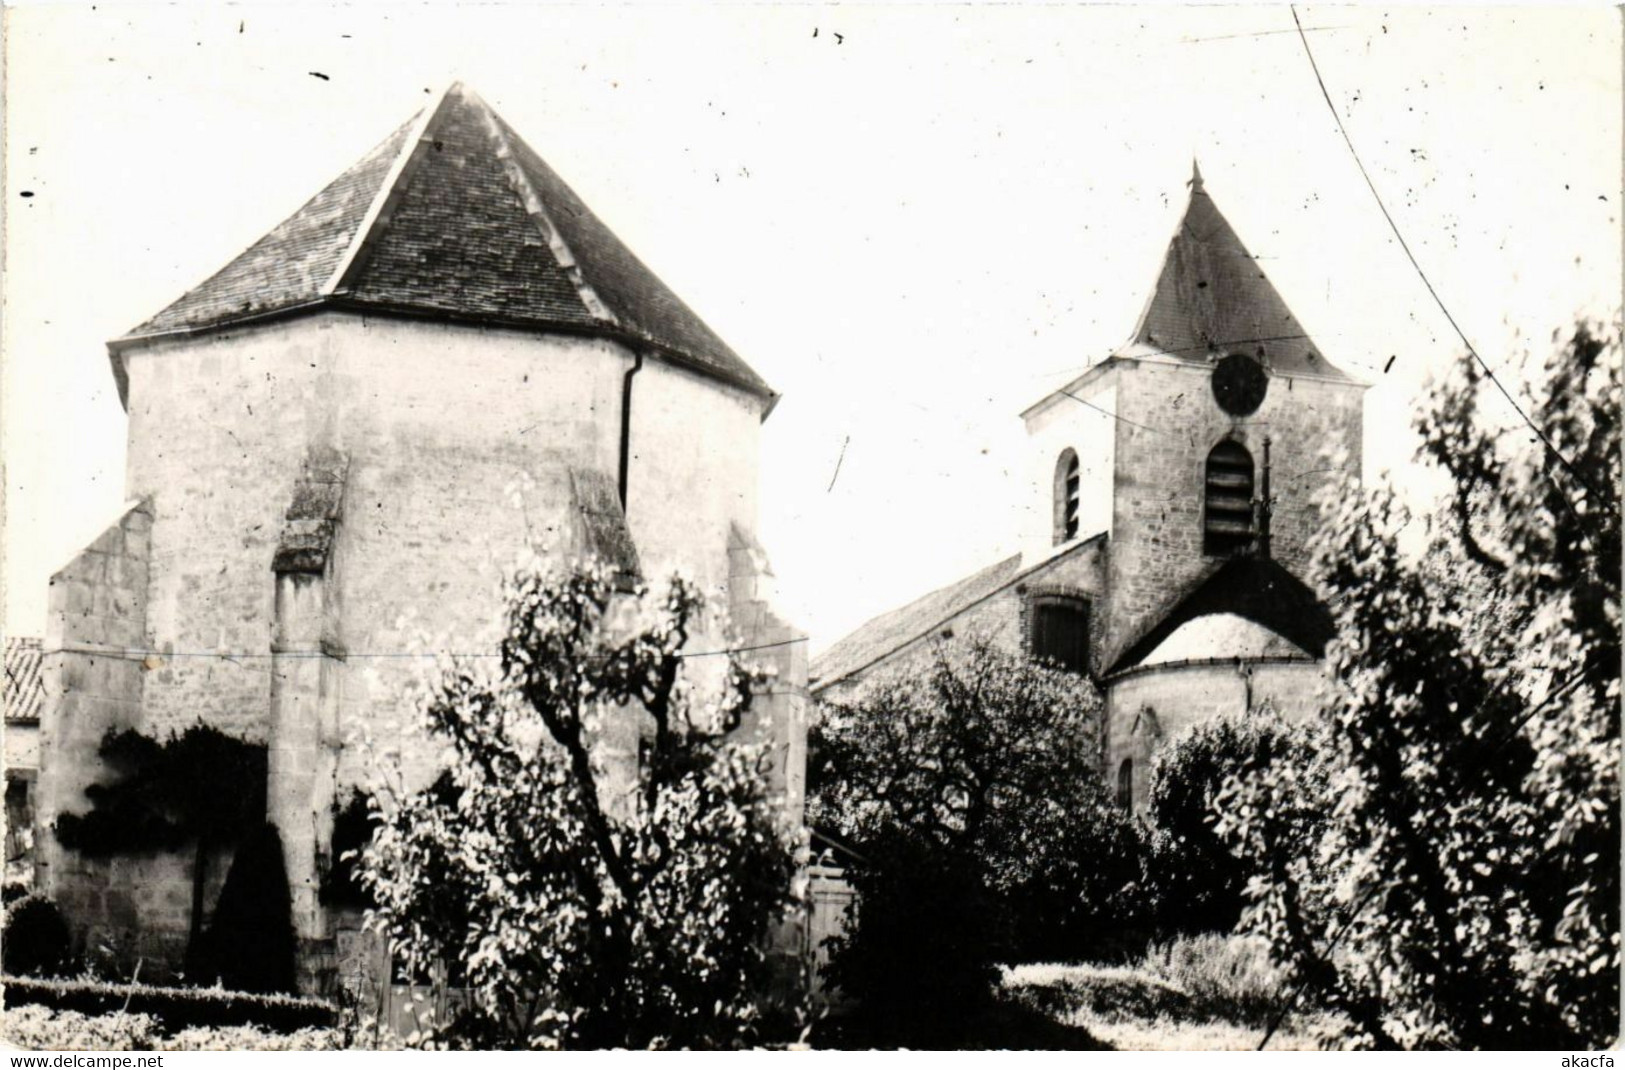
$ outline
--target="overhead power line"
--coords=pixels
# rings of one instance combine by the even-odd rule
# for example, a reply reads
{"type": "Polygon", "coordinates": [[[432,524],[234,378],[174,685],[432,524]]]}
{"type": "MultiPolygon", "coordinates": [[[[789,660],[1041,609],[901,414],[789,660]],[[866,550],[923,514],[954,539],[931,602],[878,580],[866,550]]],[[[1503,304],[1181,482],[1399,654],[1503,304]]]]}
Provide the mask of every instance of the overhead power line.
{"type": "Polygon", "coordinates": [[[1573,477],[1595,493],[1589,482],[1558,449],[1546,434],[1527,413],[1469,340],[1427,276],[1391,215],[1366,168],[1331,97],[1294,4],[1290,9],[1298,35],[1324,100],[1359,171],[1396,240],[1426,289],[1468,352],[1549,453],[1573,477]]]}

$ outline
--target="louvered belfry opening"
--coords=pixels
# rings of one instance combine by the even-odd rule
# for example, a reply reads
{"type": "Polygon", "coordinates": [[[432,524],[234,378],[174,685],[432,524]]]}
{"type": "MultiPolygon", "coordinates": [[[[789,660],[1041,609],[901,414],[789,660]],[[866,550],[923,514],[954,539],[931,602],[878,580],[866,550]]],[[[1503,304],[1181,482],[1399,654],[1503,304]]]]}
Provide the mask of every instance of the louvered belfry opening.
{"type": "Polygon", "coordinates": [[[1075,454],[1070,460],[1065,479],[1065,535],[1068,540],[1077,537],[1079,530],[1080,480],[1079,462],[1075,454]]]}
{"type": "Polygon", "coordinates": [[[1080,463],[1076,453],[1068,447],[1057,461],[1054,490],[1055,504],[1054,544],[1058,545],[1076,538],[1080,527],[1080,500],[1081,480],[1080,463]]]}
{"type": "Polygon", "coordinates": [[[1204,520],[1204,553],[1211,556],[1229,556],[1247,549],[1254,538],[1253,521],[1254,464],[1251,454],[1239,442],[1225,441],[1214,447],[1207,459],[1204,520]]]}

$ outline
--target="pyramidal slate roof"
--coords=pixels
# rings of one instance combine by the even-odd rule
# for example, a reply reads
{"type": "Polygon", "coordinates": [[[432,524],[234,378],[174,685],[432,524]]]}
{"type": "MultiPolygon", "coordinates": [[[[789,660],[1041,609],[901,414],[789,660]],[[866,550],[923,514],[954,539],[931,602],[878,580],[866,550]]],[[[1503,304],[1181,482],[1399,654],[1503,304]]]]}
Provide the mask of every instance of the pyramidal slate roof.
{"type": "Polygon", "coordinates": [[[774,401],[774,391],[608,229],[554,171],[478,95],[457,82],[288,218],[214,275],[110,346],[122,398],[127,389],[119,351],[149,339],[189,334],[325,307],[599,335],[654,349],[667,359],[774,401]]]}
{"type": "Polygon", "coordinates": [[[1136,326],[1128,349],[1143,347],[1175,357],[1205,364],[1231,352],[1244,352],[1257,358],[1272,372],[1283,375],[1312,375],[1353,381],[1352,377],[1329,362],[1305,331],[1205,189],[1200,170],[1193,164],[1190,202],[1164,258],[1155,287],[1136,326]]]}

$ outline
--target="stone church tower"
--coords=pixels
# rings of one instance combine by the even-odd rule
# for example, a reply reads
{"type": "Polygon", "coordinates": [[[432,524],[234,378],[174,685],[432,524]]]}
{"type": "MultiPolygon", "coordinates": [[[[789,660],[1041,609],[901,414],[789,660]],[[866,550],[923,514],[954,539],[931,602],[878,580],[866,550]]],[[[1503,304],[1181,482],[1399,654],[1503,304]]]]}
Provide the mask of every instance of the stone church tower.
{"type": "Polygon", "coordinates": [[[1220,713],[1249,712],[1266,701],[1288,713],[1307,709],[1318,684],[1331,619],[1305,582],[1309,540],[1322,523],[1315,501],[1325,487],[1360,469],[1364,385],[1335,366],[1299,323],[1208,194],[1199,172],[1193,172],[1189,203],[1170,243],[1151,294],[1126,344],[1022,413],[1029,439],[1029,510],[1018,534],[1022,552],[865,625],[821,654],[812,668],[814,693],[840,699],[870,675],[914,664],[933,636],[977,630],[1007,647],[1092,676],[1104,694],[1103,774],[1125,807],[1143,807],[1149,756],[1158,744],[1184,727],[1220,713]]]}
{"type": "MultiPolygon", "coordinates": [[[[334,954],[335,919],[318,896],[337,794],[364,778],[358,729],[382,747],[403,746],[425,782],[432,775],[404,733],[414,714],[408,691],[426,662],[398,654],[429,649],[495,649],[500,575],[530,545],[562,560],[597,555],[656,582],[678,568],[718,598],[759,661],[778,673],[753,714],[780,747],[776,774],[798,814],[804,754],[805,661],[792,630],[767,607],[766,559],[756,539],[759,433],[777,398],[762,379],[644,266],[530,147],[472,91],[455,84],[238,258],[108,349],[129,420],[126,513],[53,580],[38,822],[42,883],[83,937],[124,941],[151,964],[176,963],[186,935],[191,876],[185,855],[89,860],[61,847],[49,830],[58,814],[86,809],[85,786],[102,775],[95,749],[108,729],[130,727],[158,737],[200,721],[269,747],[268,813],[283,839],[305,980],[317,979],[334,954]]],[[[216,864],[207,901],[212,904],[228,864],[216,864]]]]}

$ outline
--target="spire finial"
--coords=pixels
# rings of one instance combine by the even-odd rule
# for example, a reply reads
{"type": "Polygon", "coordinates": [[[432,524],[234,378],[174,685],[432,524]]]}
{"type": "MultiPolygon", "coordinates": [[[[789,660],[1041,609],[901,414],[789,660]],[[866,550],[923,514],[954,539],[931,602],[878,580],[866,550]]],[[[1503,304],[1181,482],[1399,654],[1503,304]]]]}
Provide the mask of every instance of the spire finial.
{"type": "Polygon", "coordinates": [[[1192,176],[1188,183],[1193,194],[1205,193],[1203,179],[1196,159],[1193,155],[1192,172],[1192,176]]]}

